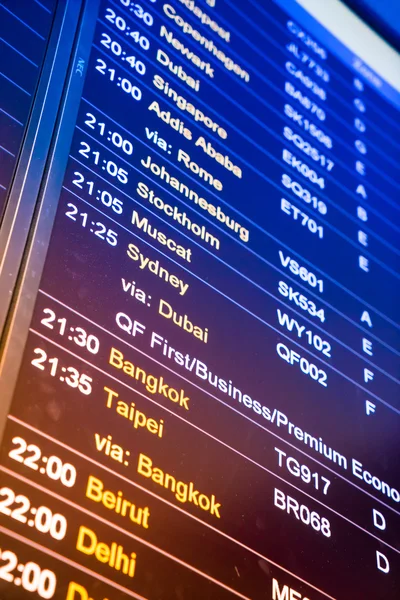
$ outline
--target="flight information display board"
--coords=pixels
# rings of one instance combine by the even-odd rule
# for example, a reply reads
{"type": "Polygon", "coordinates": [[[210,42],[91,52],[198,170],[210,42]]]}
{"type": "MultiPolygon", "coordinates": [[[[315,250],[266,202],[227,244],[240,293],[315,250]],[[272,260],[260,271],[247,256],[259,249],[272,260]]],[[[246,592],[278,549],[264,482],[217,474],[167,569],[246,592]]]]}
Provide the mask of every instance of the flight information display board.
{"type": "Polygon", "coordinates": [[[2,215],[7,195],[16,164],[41,70],[56,5],[56,0],[37,0],[27,1],[3,0],[0,4],[0,219],[2,215]]]}
{"type": "MultiPolygon", "coordinates": [[[[296,1],[226,0],[89,0],[82,14],[79,36],[48,173],[61,183],[45,189],[26,269],[31,279],[41,273],[37,294],[21,292],[21,301],[35,306],[2,441],[0,503],[0,596],[12,600],[38,597],[57,600],[190,599],[352,600],[356,598],[394,600],[400,598],[399,335],[399,277],[400,89],[353,51],[296,1]],[[51,221],[51,206],[57,207],[49,243],[40,233],[41,224],[51,221]]],[[[16,319],[10,334],[23,336],[16,319]]]]}

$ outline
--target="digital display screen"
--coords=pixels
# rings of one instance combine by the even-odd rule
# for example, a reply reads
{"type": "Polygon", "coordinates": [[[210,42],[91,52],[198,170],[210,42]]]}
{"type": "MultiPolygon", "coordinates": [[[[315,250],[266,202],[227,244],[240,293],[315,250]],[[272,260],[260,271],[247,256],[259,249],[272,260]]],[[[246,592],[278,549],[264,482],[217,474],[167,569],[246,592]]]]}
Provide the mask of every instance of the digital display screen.
{"type": "Polygon", "coordinates": [[[40,73],[51,28],[56,4],[56,0],[3,0],[0,4],[0,219],[1,219],[10,185],[18,157],[40,73]]]}
{"type": "MultiPolygon", "coordinates": [[[[362,23],[339,2],[328,0],[333,13],[323,23],[312,0],[193,0],[91,0],[83,5],[76,46],[47,173],[59,177],[58,191],[45,189],[25,273],[37,280],[37,294],[20,293],[32,312],[28,335],[15,322],[9,334],[25,342],[18,372],[2,441],[0,503],[0,596],[9,599],[104,600],[147,599],[396,600],[400,597],[399,336],[399,267],[400,81],[369,44],[370,38],[385,47],[397,66],[400,57],[369,29],[358,56],[353,47],[362,23]],[[38,231],[46,219],[51,235],[40,241],[38,231]],[[54,224],[46,209],[57,205],[54,224]],[[38,270],[29,266],[41,256],[38,270]]],[[[43,25],[41,6],[28,5],[43,25]]]]}

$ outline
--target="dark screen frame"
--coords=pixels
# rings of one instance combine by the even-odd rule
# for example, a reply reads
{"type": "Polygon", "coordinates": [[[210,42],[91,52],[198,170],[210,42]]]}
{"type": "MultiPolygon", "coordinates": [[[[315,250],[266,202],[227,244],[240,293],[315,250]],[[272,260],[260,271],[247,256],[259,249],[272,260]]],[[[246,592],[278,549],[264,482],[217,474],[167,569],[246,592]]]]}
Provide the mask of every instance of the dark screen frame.
{"type": "MultiPolygon", "coordinates": [[[[343,0],[346,5],[356,14],[356,16],[366,23],[376,34],[383,38],[385,42],[391,45],[396,52],[400,52],[400,37],[394,28],[375,11],[365,4],[363,0],[343,0]]],[[[379,1],[380,0],[376,0],[378,5],[379,1]]],[[[399,5],[399,11],[400,9],[400,3],[399,5]]]]}
{"type": "MultiPolygon", "coordinates": [[[[15,264],[16,271],[15,276],[19,275],[19,283],[12,299],[12,312],[4,336],[0,359],[0,440],[2,439],[18,377],[31,320],[38,293],[39,286],[54,223],[72,139],[76,120],[96,23],[92,16],[97,14],[101,0],[87,0],[78,20],[82,5],[82,0],[67,0],[75,12],[75,19],[70,20],[68,30],[74,39],[76,31],[79,31],[69,62],[70,67],[58,113],[57,122],[51,143],[51,147],[44,173],[40,171],[41,186],[30,233],[30,238],[22,267],[18,273],[18,263],[15,264]]],[[[18,245],[17,235],[13,245],[18,245]]],[[[60,52],[65,52],[65,47],[61,47],[60,52]]],[[[65,71],[61,86],[65,80],[65,71]]],[[[13,249],[10,244],[11,254],[13,249]]]]}

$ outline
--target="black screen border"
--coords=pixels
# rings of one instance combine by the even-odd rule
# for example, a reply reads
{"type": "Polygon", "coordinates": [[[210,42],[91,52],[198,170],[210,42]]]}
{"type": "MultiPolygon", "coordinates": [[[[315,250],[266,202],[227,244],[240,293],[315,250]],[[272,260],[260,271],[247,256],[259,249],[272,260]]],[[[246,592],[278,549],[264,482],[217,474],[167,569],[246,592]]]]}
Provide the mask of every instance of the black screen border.
{"type": "MultiPolygon", "coordinates": [[[[13,313],[9,320],[2,351],[0,366],[0,440],[2,439],[20,367],[45,261],[61,192],[63,180],[75,126],[95,28],[98,9],[101,0],[87,0],[82,11],[80,22],[73,20],[68,23],[69,34],[79,31],[71,57],[68,75],[54,133],[37,204],[29,245],[19,277],[20,284],[13,299],[13,313]]],[[[68,0],[69,4],[74,6],[77,18],[81,8],[81,0],[68,0]]],[[[65,53],[65,46],[60,51],[65,53]]]]}

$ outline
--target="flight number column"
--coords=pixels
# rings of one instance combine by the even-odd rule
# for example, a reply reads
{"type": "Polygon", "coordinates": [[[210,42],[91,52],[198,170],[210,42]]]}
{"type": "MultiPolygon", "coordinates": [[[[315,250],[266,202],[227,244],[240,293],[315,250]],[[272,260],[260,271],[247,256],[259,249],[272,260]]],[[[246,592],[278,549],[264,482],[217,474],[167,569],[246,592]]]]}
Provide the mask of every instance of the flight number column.
{"type": "MultiPolygon", "coordinates": [[[[325,110],[330,104],[329,98],[331,75],[325,61],[328,57],[326,50],[290,20],[287,28],[294,34],[294,38],[285,45],[293,59],[286,63],[287,71],[298,78],[297,86],[291,81],[286,82],[285,89],[294,102],[300,102],[308,114],[299,115],[298,109],[286,103],[283,111],[297,126],[301,125],[305,133],[304,139],[292,127],[284,126],[286,144],[292,142],[329,173],[335,173],[335,142],[324,130],[325,122],[329,128],[329,113],[325,110]],[[308,90],[308,97],[300,90],[301,82],[308,90]],[[303,47],[300,40],[307,40],[307,48],[303,47]],[[325,149],[325,153],[321,153],[321,146],[325,149]]],[[[359,299],[366,295],[367,302],[359,314],[359,321],[365,329],[365,333],[354,331],[358,338],[358,346],[366,359],[362,372],[363,383],[366,387],[380,375],[373,367],[375,344],[368,332],[374,332],[374,323],[369,305],[379,293],[387,294],[389,289],[398,289],[398,274],[388,275],[390,285],[377,291],[374,281],[374,257],[366,256],[364,250],[373,253],[374,239],[364,228],[366,222],[373,232],[374,215],[364,203],[368,198],[368,168],[363,159],[368,153],[367,126],[362,117],[369,110],[362,96],[366,86],[359,78],[348,76],[355,92],[348,94],[348,108],[354,115],[350,124],[354,130],[354,140],[349,140],[357,154],[349,165],[353,170],[353,177],[346,176],[345,183],[354,186],[352,190],[357,200],[354,211],[360,225],[353,224],[353,239],[359,246],[359,251],[346,245],[346,250],[354,259],[344,264],[346,275],[369,278],[369,283],[360,281],[359,299]]],[[[329,195],[329,184],[322,176],[300,160],[286,147],[283,151],[283,161],[296,169],[314,185],[312,193],[300,182],[294,181],[291,173],[285,172],[282,177],[282,183],[322,215],[329,215],[329,207],[314,195],[315,187],[322,189],[329,195]]],[[[282,198],[281,207],[284,213],[299,221],[303,218],[303,224],[310,223],[308,216],[288,199],[282,198]]],[[[391,573],[390,562],[377,543],[375,561],[375,568],[381,573],[387,574],[391,573]]],[[[388,525],[377,504],[372,511],[371,518],[377,533],[386,530],[388,525]]],[[[373,419],[378,409],[377,403],[366,394],[364,409],[364,418],[373,419]]],[[[324,238],[324,227],[311,220],[311,225],[319,240],[324,238]]],[[[390,402],[383,385],[379,393],[390,402]]],[[[393,419],[399,419],[398,415],[393,415],[393,419]]],[[[306,257],[308,251],[302,250],[306,257]]],[[[388,327],[391,320],[387,317],[388,327]]]]}

